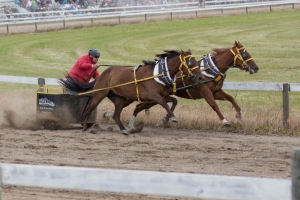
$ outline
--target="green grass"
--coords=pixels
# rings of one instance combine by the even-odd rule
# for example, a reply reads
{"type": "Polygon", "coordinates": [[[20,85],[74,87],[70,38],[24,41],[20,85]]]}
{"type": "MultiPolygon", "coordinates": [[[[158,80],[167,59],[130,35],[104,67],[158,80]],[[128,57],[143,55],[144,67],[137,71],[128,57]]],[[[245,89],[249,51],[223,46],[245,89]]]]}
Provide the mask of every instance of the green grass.
{"type": "MultiPolygon", "coordinates": [[[[235,40],[241,42],[252,56],[260,68],[257,74],[251,75],[236,69],[228,70],[226,81],[245,82],[276,82],[299,83],[300,65],[300,11],[286,11],[284,12],[277,12],[220,17],[191,19],[179,21],[153,22],[137,24],[97,27],[27,34],[0,36],[0,74],[36,77],[58,78],[63,77],[63,73],[71,68],[79,56],[85,53],[91,48],[98,48],[101,52],[100,64],[139,65],[142,60],[152,60],[155,54],[160,53],[164,50],[184,50],[191,49],[197,59],[201,59],[202,55],[210,52],[212,48],[231,47],[235,40]]],[[[231,131],[257,132],[263,130],[267,132],[278,132],[280,126],[282,97],[281,92],[265,91],[226,91],[235,97],[242,108],[243,112],[250,125],[246,126],[242,129],[239,125],[233,124],[231,131]],[[256,113],[254,118],[252,113],[256,113]]],[[[192,124],[198,124],[194,128],[223,130],[214,122],[218,122],[218,118],[205,101],[192,101],[180,99],[180,104],[176,112],[181,112],[180,105],[184,109],[186,104],[192,106],[192,108],[199,107],[198,113],[211,113],[212,123],[208,123],[206,118],[193,120],[187,119],[192,124]]],[[[290,93],[290,103],[294,125],[290,131],[284,130],[283,134],[293,134],[300,129],[299,124],[300,99],[298,93],[290,93]]],[[[34,91],[36,87],[21,84],[5,83],[0,83],[0,91],[7,91],[27,90],[34,91]]],[[[234,112],[228,102],[218,102],[219,106],[226,116],[231,116],[230,121],[234,120],[234,112]]],[[[190,115],[183,112],[179,115],[190,115]]],[[[99,69],[104,70],[105,66],[99,69]]]]}
{"type": "Polygon", "coordinates": [[[234,69],[228,71],[227,81],[299,82],[298,75],[300,71],[300,30],[299,11],[280,12],[209,18],[201,18],[189,20],[149,23],[114,26],[97,27],[81,29],[18,35],[0,36],[0,74],[40,77],[62,77],[63,72],[70,69],[78,57],[86,52],[91,48],[98,48],[101,52],[100,64],[139,65],[143,59],[153,59],[155,54],[167,49],[186,50],[190,48],[198,60],[202,55],[210,52],[212,48],[230,47],[235,40],[240,41],[248,50],[260,68],[259,73],[250,76],[246,73],[234,69]]]}

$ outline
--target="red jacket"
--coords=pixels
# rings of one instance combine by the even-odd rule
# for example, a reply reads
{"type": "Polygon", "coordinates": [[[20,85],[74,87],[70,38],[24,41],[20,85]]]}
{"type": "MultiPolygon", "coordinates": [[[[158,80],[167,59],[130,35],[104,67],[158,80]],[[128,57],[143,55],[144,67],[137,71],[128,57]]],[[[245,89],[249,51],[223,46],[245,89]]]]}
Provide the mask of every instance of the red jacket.
{"type": "Polygon", "coordinates": [[[92,62],[92,58],[88,55],[84,55],[80,57],[74,65],[69,72],[67,76],[74,78],[81,82],[88,83],[92,77],[94,79],[100,76],[100,74],[97,69],[92,68],[92,64],[97,64],[92,62]]]}

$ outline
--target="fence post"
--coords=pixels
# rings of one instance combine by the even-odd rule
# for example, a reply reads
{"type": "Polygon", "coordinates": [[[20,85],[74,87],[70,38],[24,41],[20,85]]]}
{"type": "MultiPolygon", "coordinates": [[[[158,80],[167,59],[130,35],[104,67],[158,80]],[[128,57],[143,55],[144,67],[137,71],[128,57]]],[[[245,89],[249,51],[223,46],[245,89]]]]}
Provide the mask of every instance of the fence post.
{"type": "Polygon", "coordinates": [[[7,23],[7,34],[9,34],[9,25],[7,23]]]}
{"type": "Polygon", "coordinates": [[[292,200],[300,200],[300,148],[294,148],[292,151],[292,163],[291,167],[292,177],[292,200]]]}
{"type": "Polygon", "coordinates": [[[0,200],[2,200],[2,171],[1,162],[0,165],[0,200]]]}
{"type": "Polygon", "coordinates": [[[37,32],[37,23],[35,21],[35,32],[37,32]]]}
{"type": "Polygon", "coordinates": [[[45,84],[45,79],[43,78],[38,78],[39,92],[44,92],[44,88],[43,88],[45,84]]]}
{"type": "Polygon", "coordinates": [[[288,83],[284,83],[283,86],[282,96],[283,100],[283,124],[284,126],[288,126],[289,124],[289,97],[290,85],[288,83]]]}

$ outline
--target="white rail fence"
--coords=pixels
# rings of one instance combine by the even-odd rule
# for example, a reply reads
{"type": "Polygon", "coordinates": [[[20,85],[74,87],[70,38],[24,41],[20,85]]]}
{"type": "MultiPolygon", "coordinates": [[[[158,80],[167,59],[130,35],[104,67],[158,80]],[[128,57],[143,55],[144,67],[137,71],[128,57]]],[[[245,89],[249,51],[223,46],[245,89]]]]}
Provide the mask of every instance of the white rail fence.
{"type": "MultiPolygon", "coordinates": [[[[282,117],[283,125],[288,125],[289,119],[289,93],[290,91],[295,92],[299,92],[300,90],[300,83],[277,83],[257,82],[224,82],[224,84],[223,89],[228,90],[245,90],[268,91],[282,91],[283,103],[282,101],[283,115],[282,117]]],[[[43,79],[42,83],[48,85],[52,86],[56,86],[59,85],[57,81],[57,79],[51,78],[40,78],[28,77],[16,76],[0,75],[0,82],[22,83],[23,84],[39,84],[39,79],[43,79]]]]}
{"type": "Polygon", "coordinates": [[[24,24],[33,24],[35,28],[35,31],[38,31],[38,25],[43,25],[51,23],[62,23],[62,26],[65,30],[67,21],[77,22],[74,24],[81,24],[82,21],[89,22],[92,26],[95,20],[99,20],[112,19],[120,24],[121,24],[123,19],[126,21],[125,19],[135,17],[131,20],[143,19],[147,23],[149,16],[162,16],[169,15],[169,17],[172,21],[174,15],[182,13],[187,13],[191,16],[197,17],[201,13],[213,11],[220,11],[223,15],[224,10],[241,9],[245,9],[246,14],[250,8],[263,7],[269,7],[270,12],[272,12],[272,7],[287,5],[294,9],[296,4],[300,4],[300,0],[278,0],[262,2],[252,2],[248,1],[245,3],[239,3],[244,1],[237,1],[233,0],[229,1],[220,0],[210,1],[205,2],[205,7],[200,7],[198,2],[172,4],[152,5],[117,7],[101,8],[77,10],[63,10],[57,11],[35,12],[25,13],[31,17],[19,18],[23,13],[19,13],[11,14],[9,19],[2,19],[6,17],[6,14],[0,14],[0,27],[6,27],[6,32],[9,33],[10,31],[9,27],[24,24]]]}
{"type": "Polygon", "coordinates": [[[231,176],[209,175],[181,173],[154,172],[148,171],[103,169],[71,167],[45,166],[0,163],[0,200],[1,200],[1,185],[7,185],[31,187],[51,188],[77,190],[82,190],[126,193],[156,195],[165,196],[187,197],[215,199],[230,200],[300,200],[300,148],[295,148],[292,152],[292,161],[291,166],[292,176],[291,180],[285,179],[257,178],[249,177],[231,176]]]}

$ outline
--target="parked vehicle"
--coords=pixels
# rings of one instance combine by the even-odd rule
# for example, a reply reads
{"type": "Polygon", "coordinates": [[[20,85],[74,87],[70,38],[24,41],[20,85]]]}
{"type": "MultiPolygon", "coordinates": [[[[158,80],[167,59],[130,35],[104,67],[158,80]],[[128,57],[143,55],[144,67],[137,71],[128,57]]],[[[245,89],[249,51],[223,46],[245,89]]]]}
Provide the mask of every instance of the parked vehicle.
{"type": "Polygon", "coordinates": [[[7,18],[24,18],[31,17],[31,12],[27,11],[25,8],[19,7],[5,7],[4,10],[5,13],[7,18]]]}

